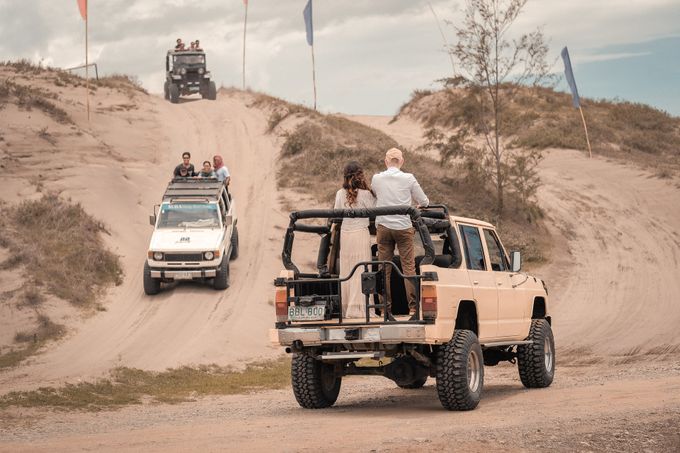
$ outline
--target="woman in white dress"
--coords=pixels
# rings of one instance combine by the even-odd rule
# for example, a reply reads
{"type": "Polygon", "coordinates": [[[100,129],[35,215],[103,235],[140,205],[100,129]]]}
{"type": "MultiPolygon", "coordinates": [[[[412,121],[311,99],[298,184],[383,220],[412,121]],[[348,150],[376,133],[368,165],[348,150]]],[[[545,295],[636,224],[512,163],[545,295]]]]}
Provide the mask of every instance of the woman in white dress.
{"type": "MultiPolygon", "coordinates": [[[[351,270],[358,262],[371,261],[371,247],[368,218],[344,218],[341,227],[340,252],[340,277],[346,277],[351,270]]],[[[352,161],[345,166],[343,188],[336,193],[334,209],[358,209],[375,207],[376,200],[366,181],[363,170],[358,162],[352,161]]],[[[365,318],[365,297],[361,290],[361,275],[363,268],[359,267],[350,280],[342,283],[342,300],[343,318],[365,318]]]]}

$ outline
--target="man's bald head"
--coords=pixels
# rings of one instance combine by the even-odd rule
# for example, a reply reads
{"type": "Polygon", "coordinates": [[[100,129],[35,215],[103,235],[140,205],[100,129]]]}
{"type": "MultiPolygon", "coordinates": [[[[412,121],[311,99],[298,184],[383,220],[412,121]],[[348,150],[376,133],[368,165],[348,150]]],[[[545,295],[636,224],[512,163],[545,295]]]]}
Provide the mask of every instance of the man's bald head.
{"type": "Polygon", "coordinates": [[[402,151],[396,148],[391,148],[386,152],[385,159],[385,164],[387,168],[392,167],[401,168],[404,162],[403,154],[402,151]]]}

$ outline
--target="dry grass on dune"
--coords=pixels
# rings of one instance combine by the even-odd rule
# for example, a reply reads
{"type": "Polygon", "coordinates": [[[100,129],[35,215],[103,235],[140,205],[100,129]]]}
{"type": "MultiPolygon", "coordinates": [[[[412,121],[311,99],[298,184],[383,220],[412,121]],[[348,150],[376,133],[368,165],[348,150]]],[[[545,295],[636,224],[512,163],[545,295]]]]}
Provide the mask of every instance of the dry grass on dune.
{"type": "Polygon", "coordinates": [[[12,392],[0,397],[0,409],[10,407],[47,407],[63,410],[73,410],[96,411],[118,408],[132,404],[140,404],[148,397],[154,402],[177,403],[193,400],[197,397],[209,395],[223,395],[245,393],[259,390],[284,388],[290,384],[290,358],[284,358],[275,361],[261,362],[249,364],[243,372],[215,366],[202,366],[197,368],[183,367],[160,372],[153,372],[129,368],[117,368],[112,371],[110,378],[76,384],[68,384],[60,388],[44,387],[34,391],[12,392]]]}
{"type": "Polygon", "coordinates": [[[56,94],[44,89],[16,83],[9,79],[0,80],[0,109],[10,103],[16,104],[21,109],[30,111],[35,108],[43,112],[59,123],[66,124],[74,123],[66,111],[59,107],[55,102],[59,98],[56,94]]]}
{"type": "MultiPolygon", "coordinates": [[[[31,78],[40,77],[52,82],[56,88],[72,87],[78,88],[87,86],[85,76],[61,69],[33,63],[25,59],[14,61],[0,62],[0,69],[10,72],[15,76],[30,81],[31,78]]],[[[136,76],[115,73],[102,76],[97,79],[94,76],[94,71],[90,70],[89,88],[94,93],[100,88],[112,89],[124,93],[131,98],[140,93],[144,94],[148,93],[136,76]]],[[[59,98],[57,94],[43,89],[36,88],[29,84],[22,87],[32,93],[36,97],[55,100],[59,98]]],[[[2,90],[0,86],[0,106],[2,102],[2,90]]],[[[5,80],[16,86],[9,77],[5,80]]]]}
{"type": "MultiPolygon", "coordinates": [[[[384,154],[387,149],[400,146],[395,140],[378,130],[341,117],[316,113],[307,116],[304,112],[299,116],[304,119],[293,131],[283,133],[285,139],[281,151],[281,164],[278,177],[280,187],[299,190],[312,195],[322,204],[330,206],[338,189],[342,183],[342,169],[347,162],[355,160],[361,163],[369,181],[372,175],[384,169],[384,154]]],[[[448,205],[453,214],[478,218],[493,222],[499,226],[507,247],[523,251],[526,262],[539,262],[545,259],[547,245],[538,239],[546,234],[540,221],[541,211],[533,205],[531,215],[527,215],[527,207],[508,194],[506,214],[501,224],[494,214],[495,202],[493,190],[482,181],[473,181],[468,173],[456,170],[455,166],[442,166],[437,160],[404,149],[406,162],[403,170],[415,174],[432,203],[448,205]]]]}
{"type": "MultiPolygon", "coordinates": [[[[604,155],[638,161],[654,162],[662,166],[666,164],[680,167],[680,119],[662,111],[646,105],[631,102],[582,99],[593,152],[604,155]]],[[[562,148],[587,150],[580,114],[573,108],[570,94],[539,88],[520,88],[514,101],[506,106],[501,125],[502,133],[510,139],[510,146],[535,149],[562,148]]],[[[471,89],[457,88],[452,90],[428,91],[414,91],[411,99],[401,107],[395,119],[403,115],[418,120],[426,127],[438,127],[451,130],[466,124],[481,134],[481,129],[476,121],[479,111],[471,89]]]]}
{"type": "Polygon", "coordinates": [[[25,201],[18,205],[2,208],[3,221],[0,225],[0,231],[12,254],[10,260],[13,266],[23,265],[32,284],[60,298],[82,307],[92,306],[100,292],[110,285],[122,283],[122,268],[118,257],[106,249],[101,237],[102,233],[106,234],[107,230],[102,224],[87,214],[80,205],[70,203],[53,194],[46,194],[40,200],[25,201]]]}

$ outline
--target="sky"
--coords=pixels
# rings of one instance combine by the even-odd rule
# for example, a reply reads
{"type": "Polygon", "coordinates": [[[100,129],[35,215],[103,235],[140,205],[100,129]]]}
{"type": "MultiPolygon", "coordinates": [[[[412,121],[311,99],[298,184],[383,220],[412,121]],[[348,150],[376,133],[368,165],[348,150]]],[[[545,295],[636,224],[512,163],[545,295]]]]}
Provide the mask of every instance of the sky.
{"type": "MultiPolygon", "coordinates": [[[[315,51],[318,106],[324,112],[393,115],[414,89],[436,89],[440,78],[451,76],[452,70],[437,23],[426,0],[314,0],[315,51]]],[[[530,0],[511,30],[515,37],[541,26],[550,44],[550,61],[557,73],[563,71],[559,51],[568,45],[581,97],[615,99],[647,103],[680,117],[680,0],[530,0]]],[[[243,0],[90,0],[89,28],[90,60],[97,63],[101,74],[123,73],[133,75],[151,92],[162,92],[165,53],[179,36],[187,42],[199,38],[206,52],[208,65],[218,85],[242,86],[243,0]]],[[[313,101],[311,48],[306,43],[302,12],[307,0],[249,0],[246,57],[246,84],[250,88],[310,106],[313,101]]],[[[75,0],[0,0],[0,60],[27,59],[62,68],[84,64],[84,27],[75,0]]],[[[456,42],[452,25],[462,20],[463,0],[431,0],[449,44],[456,42]]],[[[566,82],[561,81],[556,89],[567,90],[566,82]]]]}

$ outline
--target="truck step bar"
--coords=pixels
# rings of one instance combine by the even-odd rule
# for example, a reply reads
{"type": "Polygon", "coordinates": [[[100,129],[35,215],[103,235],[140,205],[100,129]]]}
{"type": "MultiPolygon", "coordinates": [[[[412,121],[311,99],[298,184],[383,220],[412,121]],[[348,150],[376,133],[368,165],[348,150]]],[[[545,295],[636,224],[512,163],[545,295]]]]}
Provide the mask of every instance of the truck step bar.
{"type": "Polygon", "coordinates": [[[372,351],[370,352],[326,352],[321,355],[317,357],[317,359],[324,360],[334,360],[357,359],[367,358],[372,359],[382,359],[385,355],[384,351],[372,351]]]}
{"type": "Polygon", "coordinates": [[[494,347],[505,346],[522,345],[526,345],[533,344],[533,340],[526,340],[522,341],[517,341],[497,342],[485,343],[481,345],[484,348],[494,347]]]}

